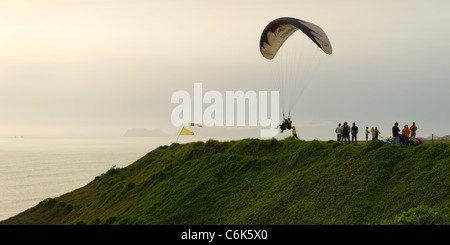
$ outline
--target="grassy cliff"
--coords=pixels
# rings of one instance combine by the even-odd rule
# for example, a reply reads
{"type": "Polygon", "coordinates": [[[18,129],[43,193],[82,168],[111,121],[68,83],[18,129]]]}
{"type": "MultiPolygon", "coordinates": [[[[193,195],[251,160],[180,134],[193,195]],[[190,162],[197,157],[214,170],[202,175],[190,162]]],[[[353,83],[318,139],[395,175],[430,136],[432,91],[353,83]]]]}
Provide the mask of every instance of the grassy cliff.
{"type": "Polygon", "coordinates": [[[300,141],[289,138],[284,140],[268,140],[248,139],[227,142],[209,141],[159,147],[125,168],[113,168],[95,179],[86,186],[56,198],[50,198],[16,216],[1,222],[5,224],[222,224],[367,224],[449,224],[450,192],[450,144],[423,145],[412,147],[385,145],[379,141],[371,141],[365,144],[347,145],[338,142],[300,141]]]}

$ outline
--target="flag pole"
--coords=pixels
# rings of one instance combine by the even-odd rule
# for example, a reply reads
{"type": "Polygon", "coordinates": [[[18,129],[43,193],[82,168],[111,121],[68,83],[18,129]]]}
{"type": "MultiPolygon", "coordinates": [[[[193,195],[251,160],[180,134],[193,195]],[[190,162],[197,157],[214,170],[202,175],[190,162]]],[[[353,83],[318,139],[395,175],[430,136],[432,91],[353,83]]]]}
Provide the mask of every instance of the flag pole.
{"type": "Polygon", "coordinates": [[[177,144],[179,137],[180,136],[182,131],[184,127],[183,125],[182,129],[181,129],[176,141],[177,144]]]}

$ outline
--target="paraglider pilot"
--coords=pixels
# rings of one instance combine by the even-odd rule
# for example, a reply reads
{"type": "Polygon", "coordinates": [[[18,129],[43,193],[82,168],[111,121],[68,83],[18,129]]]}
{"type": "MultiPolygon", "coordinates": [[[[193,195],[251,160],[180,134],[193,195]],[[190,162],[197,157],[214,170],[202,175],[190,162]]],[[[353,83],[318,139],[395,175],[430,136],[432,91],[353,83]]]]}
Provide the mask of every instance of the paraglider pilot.
{"type": "Polygon", "coordinates": [[[281,130],[281,132],[282,134],[284,130],[289,129],[289,130],[292,129],[292,122],[290,118],[286,118],[288,119],[284,119],[284,121],[275,128],[278,129],[278,126],[281,130]]]}

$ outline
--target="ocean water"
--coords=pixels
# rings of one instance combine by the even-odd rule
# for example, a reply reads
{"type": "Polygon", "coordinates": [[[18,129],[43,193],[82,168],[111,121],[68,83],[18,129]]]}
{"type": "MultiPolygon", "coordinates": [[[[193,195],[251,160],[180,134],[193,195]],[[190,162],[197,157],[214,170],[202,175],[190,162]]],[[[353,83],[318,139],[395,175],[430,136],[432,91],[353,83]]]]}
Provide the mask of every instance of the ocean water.
{"type": "Polygon", "coordinates": [[[50,197],[54,198],[83,186],[87,184],[95,178],[113,167],[124,167],[132,163],[160,145],[169,145],[175,141],[175,137],[118,137],[114,138],[0,138],[0,220],[4,220],[38,204],[42,200],[50,197]]]}

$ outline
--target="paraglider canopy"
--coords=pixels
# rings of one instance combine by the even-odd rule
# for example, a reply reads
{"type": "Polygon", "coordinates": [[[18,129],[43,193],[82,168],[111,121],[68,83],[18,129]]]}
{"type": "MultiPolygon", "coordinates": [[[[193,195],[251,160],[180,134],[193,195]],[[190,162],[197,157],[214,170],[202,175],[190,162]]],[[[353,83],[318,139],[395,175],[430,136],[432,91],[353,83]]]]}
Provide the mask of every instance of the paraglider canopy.
{"type": "Polygon", "coordinates": [[[272,60],[275,56],[278,51],[283,44],[292,34],[298,30],[300,30],[306,35],[321,49],[327,54],[332,54],[332,48],[327,36],[323,30],[318,26],[309,22],[302,20],[294,18],[288,17],[283,17],[274,20],[269,23],[265,28],[262,33],[260,40],[260,50],[262,55],[267,59],[272,60]]]}

